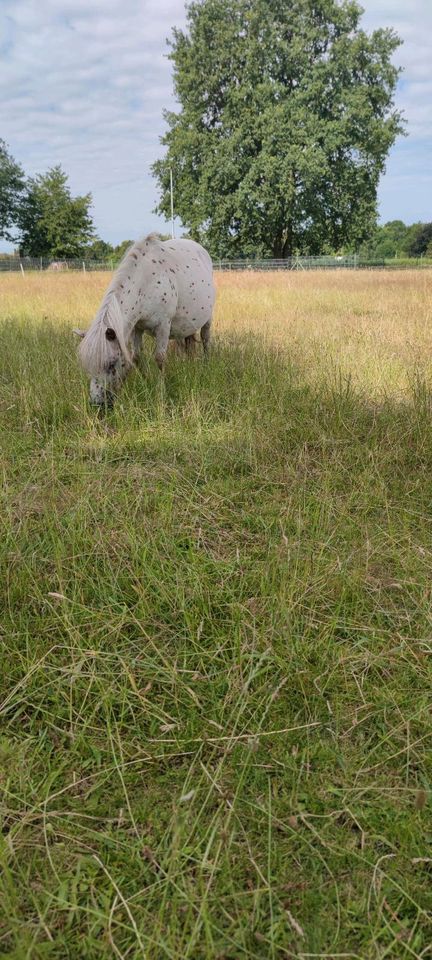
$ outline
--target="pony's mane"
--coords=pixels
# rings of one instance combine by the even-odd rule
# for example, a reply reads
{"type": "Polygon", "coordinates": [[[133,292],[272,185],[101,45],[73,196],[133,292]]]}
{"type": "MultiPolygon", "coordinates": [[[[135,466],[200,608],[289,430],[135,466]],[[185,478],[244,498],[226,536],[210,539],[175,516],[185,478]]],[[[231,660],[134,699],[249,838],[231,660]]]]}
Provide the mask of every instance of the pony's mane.
{"type": "Polygon", "coordinates": [[[132,365],[132,359],[125,339],[123,327],[124,321],[120,306],[114,291],[110,289],[105,296],[97,315],[91,326],[83,338],[79,347],[79,357],[84,368],[90,376],[97,376],[102,374],[110,360],[114,359],[117,354],[116,345],[117,343],[127,363],[132,365]],[[112,328],[116,335],[116,340],[107,340],[106,331],[108,327],[112,328]]]}
{"type": "Polygon", "coordinates": [[[90,376],[97,376],[103,373],[107,363],[116,356],[116,343],[120,348],[121,352],[128,365],[132,365],[133,361],[124,335],[124,318],[116,294],[130,267],[130,261],[136,250],[161,240],[160,236],[156,233],[151,233],[146,237],[130,246],[124,256],[114,275],[96,316],[93,322],[81,342],[78,353],[83,367],[90,376]],[[107,340],[105,333],[108,327],[112,328],[116,335],[116,341],[107,340]]]}

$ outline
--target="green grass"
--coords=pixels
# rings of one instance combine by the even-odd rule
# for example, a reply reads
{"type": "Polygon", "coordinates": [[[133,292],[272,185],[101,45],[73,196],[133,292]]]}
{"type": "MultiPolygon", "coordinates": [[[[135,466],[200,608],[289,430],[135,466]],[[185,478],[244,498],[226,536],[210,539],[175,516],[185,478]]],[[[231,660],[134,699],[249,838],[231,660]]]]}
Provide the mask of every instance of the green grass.
{"type": "Polygon", "coordinates": [[[431,407],[427,383],[413,377],[411,396],[374,400],[330,369],[311,384],[302,365],[245,334],[220,338],[209,364],[170,358],[163,383],[146,356],[106,420],[88,411],[86,391],[65,327],[33,326],[23,319],[2,324],[0,423],[3,451],[1,566],[2,595],[0,721],[0,786],[2,795],[0,956],[17,960],[127,958],[191,960],[308,957],[407,958],[432,956],[431,686],[432,454],[431,407]]]}

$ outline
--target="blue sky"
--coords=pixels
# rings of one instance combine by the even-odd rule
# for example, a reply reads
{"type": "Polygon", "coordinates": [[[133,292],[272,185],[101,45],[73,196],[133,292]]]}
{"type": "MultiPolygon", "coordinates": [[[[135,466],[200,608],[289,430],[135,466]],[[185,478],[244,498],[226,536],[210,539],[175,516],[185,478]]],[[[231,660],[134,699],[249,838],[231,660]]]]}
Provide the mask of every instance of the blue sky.
{"type": "MultiPolygon", "coordinates": [[[[166,59],[166,40],[172,25],[184,25],[184,0],[0,0],[0,136],[8,142],[13,155],[31,175],[60,163],[69,175],[73,193],[93,193],[93,215],[98,235],[112,242],[135,238],[155,228],[164,229],[165,222],[151,213],[157,199],[156,185],[150,173],[150,164],[161,152],[159,137],[164,129],[162,110],[173,106],[170,62],[166,59]]],[[[432,0],[363,0],[365,27],[393,26],[405,41],[394,59],[404,70],[396,101],[406,115],[408,137],[397,142],[390,156],[380,190],[381,219],[432,220],[432,0]]]]}

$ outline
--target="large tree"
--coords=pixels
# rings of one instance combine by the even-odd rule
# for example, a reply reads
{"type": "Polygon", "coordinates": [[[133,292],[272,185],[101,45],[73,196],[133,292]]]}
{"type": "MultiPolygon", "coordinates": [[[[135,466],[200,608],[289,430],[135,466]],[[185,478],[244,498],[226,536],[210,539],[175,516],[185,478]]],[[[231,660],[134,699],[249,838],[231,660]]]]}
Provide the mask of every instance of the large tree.
{"type": "Polygon", "coordinates": [[[24,255],[50,257],[58,259],[81,257],[94,238],[94,228],[89,210],[92,200],[91,194],[72,198],[68,182],[68,178],[59,165],[42,174],[27,181],[25,196],[21,203],[18,223],[21,234],[21,250],[24,255]]]}
{"type": "Polygon", "coordinates": [[[204,241],[214,255],[254,253],[284,257],[296,251],[319,253],[325,245],[336,249],[347,242],[360,242],[370,233],[376,220],[377,187],[390,148],[401,129],[401,117],[392,103],[399,71],[392,65],[392,56],[400,41],[392,30],[382,28],[369,35],[360,27],[362,9],[355,0],[193,0],[187,7],[187,31],[174,30],[170,56],[174,66],[174,87],[180,110],[165,114],[169,129],[162,141],[167,148],[165,157],[153,166],[162,192],[158,210],[169,217],[169,167],[173,167],[175,210],[194,238],[204,241]]]}
{"type": "Polygon", "coordinates": [[[24,187],[24,173],[20,165],[12,158],[4,141],[0,139],[0,238],[10,241],[15,239],[15,237],[13,229],[16,223],[20,198],[24,187]]]}

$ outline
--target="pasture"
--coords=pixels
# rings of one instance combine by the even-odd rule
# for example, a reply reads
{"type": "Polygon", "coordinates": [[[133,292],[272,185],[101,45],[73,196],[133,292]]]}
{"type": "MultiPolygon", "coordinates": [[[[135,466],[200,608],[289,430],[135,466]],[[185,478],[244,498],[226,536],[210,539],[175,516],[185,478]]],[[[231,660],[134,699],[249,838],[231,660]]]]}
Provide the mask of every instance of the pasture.
{"type": "Polygon", "coordinates": [[[0,839],[0,956],[21,960],[117,958],[159,960],[275,960],[279,958],[420,958],[432,956],[431,686],[432,674],[432,273],[357,273],[219,274],[213,353],[208,364],[171,353],[163,380],[151,359],[151,342],[111,413],[102,419],[87,406],[87,381],[78,367],[71,328],[88,325],[108,282],[107,274],[0,276],[1,566],[0,777],[2,832],[0,839]]]}

